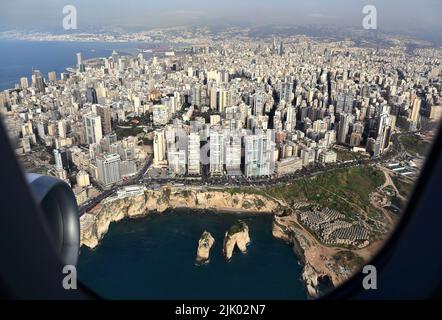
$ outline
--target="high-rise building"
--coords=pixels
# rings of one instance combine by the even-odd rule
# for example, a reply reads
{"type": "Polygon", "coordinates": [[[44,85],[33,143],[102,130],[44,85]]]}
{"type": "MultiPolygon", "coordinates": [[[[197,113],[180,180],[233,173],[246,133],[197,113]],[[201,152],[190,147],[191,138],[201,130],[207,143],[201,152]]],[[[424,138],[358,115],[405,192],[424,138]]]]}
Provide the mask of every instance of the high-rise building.
{"type": "Polygon", "coordinates": [[[81,170],[77,173],[76,177],[76,181],[78,186],[81,187],[86,187],[90,185],[90,180],[89,175],[86,171],[82,170],[81,170]]]}
{"type": "Polygon", "coordinates": [[[192,96],[191,94],[192,105],[196,106],[201,107],[201,88],[198,86],[194,86],[192,89],[192,96]]]}
{"type": "Polygon", "coordinates": [[[280,83],[279,97],[280,96],[280,101],[284,101],[289,105],[291,105],[292,101],[293,91],[293,82],[287,81],[280,83]]]}
{"type": "Polygon", "coordinates": [[[85,72],[85,65],[83,63],[82,57],[81,53],[77,53],[76,55],[77,59],[77,67],[79,72],[85,72]]]}
{"type": "Polygon", "coordinates": [[[416,97],[413,102],[412,109],[409,115],[410,126],[412,130],[414,130],[418,127],[417,126],[420,115],[421,103],[421,99],[416,97]]]}
{"type": "Polygon", "coordinates": [[[21,78],[20,79],[20,85],[22,89],[27,89],[29,86],[28,82],[28,78],[27,77],[23,77],[21,78]]]}
{"type": "Polygon", "coordinates": [[[210,173],[213,175],[222,175],[224,171],[224,165],[223,167],[224,157],[224,136],[222,130],[213,129],[210,133],[210,173]]]}
{"type": "Polygon", "coordinates": [[[192,132],[189,134],[188,143],[188,166],[187,170],[189,175],[200,175],[200,137],[198,133],[196,132],[192,132]]]}
{"type": "Polygon", "coordinates": [[[213,110],[217,110],[218,108],[218,95],[219,95],[218,91],[216,87],[214,87],[210,89],[210,109],[213,110]]]}
{"type": "Polygon", "coordinates": [[[353,115],[344,113],[340,115],[340,120],[338,128],[338,133],[337,142],[345,144],[347,141],[347,137],[349,132],[350,124],[353,123],[354,117],[353,115]]]}
{"type": "Polygon", "coordinates": [[[87,102],[91,103],[92,104],[97,104],[98,102],[98,98],[97,93],[95,89],[96,88],[90,87],[86,89],[86,96],[87,102]]]}
{"type": "Polygon", "coordinates": [[[154,152],[154,165],[157,166],[163,165],[165,163],[166,151],[166,143],[165,134],[164,130],[160,129],[156,130],[155,129],[154,136],[153,146],[154,152]]]}
{"type": "Polygon", "coordinates": [[[101,120],[100,116],[99,116],[92,114],[88,114],[84,116],[84,122],[86,137],[85,136],[87,145],[88,144],[99,143],[103,136],[102,131],[101,120]]]}
{"type": "Polygon", "coordinates": [[[77,53],[76,55],[77,61],[77,66],[79,66],[83,63],[82,61],[82,57],[81,53],[77,53]]]}
{"type": "Polygon", "coordinates": [[[186,172],[186,150],[179,150],[173,149],[168,151],[167,155],[169,172],[174,174],[177,175],[184,175],[186,172]]]}
{"type": "Polygon", "coordinates": [[[290,106],[287,107],[286,118],[285,129],[288,131],[294,130],[296,126],[296,109],[295,107],[290,105],[290,106]]]}
{"type": "Polygon", "coordinates": [[[53,83],[56,82],[57,78],[56,76],[56,72],[52,71],[48,73],[48,78],[49,82],[53,83]]]}
{"type": "Polygon", "coordinates": [[[244,173],[247,177],[264,176],[273,174],[274,168],[274,156],[273,158],[274,143],[272,139],[272,130],[262,130],[262,131],[253,135],[248,135],[244,137],[244,154],[245,158],[244,163],[244,173]]]}
{"type": "Polygon", "coordinates": [[[238,136],[228,136],[225,145],[225,152],[224,150],[225,158],[225,163],[227,174],[230,176],[241,176],[241,138],[238,136]]]}
{"type": "Polygon", "coordinates": [[[253,99],[253,115],[258,116],[263,115],[264,111],[264,108],[267,96],[266,96],[265,92],[256,92],[253,99]]]}
{"type": "Polygon", "coordinates": [[[353,132],[352,133],[350,136],[350,140],[349,145],[352,147],[359,147],[362,141],[362,137],[361,133],[353,132]]]}
{"type": "Polygon", "coordinates": [[[32,84],[35,89],[39,92],[43,92],[45,88],[45,86],[43,76],[39,70],[34,70],[32,76],[32,84]]]}
{"type": "Polygon", "coordinates": [[[103,134],[106,135],[110,134],[112,131],[111,116],[110,111],[110,107],[108,106],[97,105],[96,107],[96,111],[99,117],[100,117],[102,129],[103,134]]]}
{"type": "Polygon", "coordinates": [[[67,137],[67,124],[65,120],[61,120],[57,122],[58,136],[63,139],[67,137]]]}
{"type": "Polygon", "coordinates": [[[122,160],[120,163],[120,172],[121,178],[128,177],[134,175],[136,172],[136,164],[134,160],[122,160]]]}
{"type": "Polygon", "coordinates": [[[106,154],[97,156],[96,162],[97,170],[98,176],[97,174],[97,179],[102,185],[106,187],[118,182],[121,180],[120,165],[121,160],[119,155],[115,154],[106,154]]]}
{"type": "Polygon", "coordinates": [[[55,160],[55,169],[58,171],[64,170],[68,170],[69,168],[69,164],[67,150],[62,148],[60,149],[54,149],[53,152],[55,160]]]}
{"type": "Polygon", "coordinates": [[[223,89],[219,91],[218,98],[219,96],[218,103],[218,112],[220,112],[220,113],[224,112],[225,108],[231,106],[232,102],[232,100],[231,93],[228,91],[223,89]]]}

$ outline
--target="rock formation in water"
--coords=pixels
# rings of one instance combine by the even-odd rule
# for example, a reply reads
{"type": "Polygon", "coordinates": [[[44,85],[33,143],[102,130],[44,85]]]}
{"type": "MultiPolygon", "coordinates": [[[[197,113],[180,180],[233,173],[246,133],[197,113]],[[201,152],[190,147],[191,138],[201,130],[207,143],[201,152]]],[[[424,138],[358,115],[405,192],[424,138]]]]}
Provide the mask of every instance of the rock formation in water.
{"type": "Polygon", "coordinates": [[[247,245],[250,243],[249,230],[247,225],[243,221],[239,221],[235,224],[226,232],[224,240],[223,251],[224,257],[228,260],[230,260],[233,254],[235,247],[238,247],[239,250],[244,253],[247,249],[247,245]]]}
{"type": "Polygon", "coordinates": [[[210,251],[215,241],[213,237],[209,232],[205,231],[204,231],[198,243],[197,255],[196,260],[197,264],[201,264],[207,262],[209,259],[210,255],[210,251]]]}
{"type": "Polygon", "coordinates": [[[174,188],[166,186],[155,190],[145,190],[142,194],[110,198],[105,200],[80,218],[81,228],[81,245],[85,245],[91,248],[97,246],[100,240],[106,233],[109,227],[110,223],[124,219],[145,216],[152,213],[162,213],[169,209],[183,208],[192,209],[213,210],[237,212],[260,213],[271,213],[279,209],[280,204],[263,196],[246,193],[234,193],[215,189],[193,188],[174,188]]]}

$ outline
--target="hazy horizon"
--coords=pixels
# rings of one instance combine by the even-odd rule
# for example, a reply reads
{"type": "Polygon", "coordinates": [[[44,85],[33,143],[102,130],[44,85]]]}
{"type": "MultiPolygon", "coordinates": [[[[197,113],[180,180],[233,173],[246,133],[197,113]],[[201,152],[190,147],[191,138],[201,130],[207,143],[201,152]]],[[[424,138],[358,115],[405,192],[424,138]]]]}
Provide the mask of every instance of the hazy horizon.
{"type": "Polygon", "coordinates": [[[121,28],[126,29],[146,29],[175,26],[212,26],[221,25],[225,26],[264,25],[272,24],[281,25],[304,25],[360,26],[363,17],[362,8],[366,5],[375,5],[378,13],[378,26],[380,30],[389,31],[432,30],[439,33],[442,28],[442,1],[434,0],[413,1],[409,0],[350,0],[276,0],[272,1],[252,0],[227,0],[215,3],[211,1],[193,0],[144,1],[140,0],[127,0],[123,2],[115,0],[44,0],[40,1],[30,0],[17,0],[13,1],[1,1],[0,6],[0,31],[15,30],[32,30],[62,32],[63,6],[70,4],[76,6],[78,15],[78,32],[99,29],[121,28]]]}

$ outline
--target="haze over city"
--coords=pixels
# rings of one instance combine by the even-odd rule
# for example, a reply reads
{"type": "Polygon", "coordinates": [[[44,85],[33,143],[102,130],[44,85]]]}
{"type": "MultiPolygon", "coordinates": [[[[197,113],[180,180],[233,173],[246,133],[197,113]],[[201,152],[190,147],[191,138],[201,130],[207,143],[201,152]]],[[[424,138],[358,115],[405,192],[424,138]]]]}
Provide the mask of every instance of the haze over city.
{"type": "Polygon", "coordinates": [[[390,30],[400,31],[404,29],[437,30],[441,29],[442,23],[439,18],[442,12],[442,2],[434,0],[415,1],[411,0],[373,1],[360,0],[352,1],[338,0],[334,1],[322,0],[277,0],[273,1],[249,0],[236,1],[230,0],[219,2],[196,0],[143,1],[139,0],[127,0],[123,5],[120,1],[110,0],[105,1],[69,0],[58,1],[52,0],[36,1],[29,0],[1,1],[0,6],[0,31],[15,29],[54,30],[61,29],[62,9],[65,5],[74,5],[78,11],[78,19],[79,31],[94,28],[105,28],[111,26],[115,28],[148,28],[183,25],[203,25],[207,26],[222,25],[255,25],[276,24],[280,25],[325,24],[344,26],[361,26],[362,8],[366,5],[375,5],[378,12],[379,29],[390,30]]]}
{"type": "MultiPolygon", "coordinates": [[[[62,260],[64,264],[78,267],[80,280],[104,298],[131,299],[309,299],[323,296],[368,266],[395,229],[423,167],[442,118],[442,3],[438,1],[286,0],[264,1],[162,1],[31,1],[0,3],[0,125],[7,129],[11,149],[30,181],[30,189],[55,199],[59,193],[41,193],[41,181],[51,181],[69,195],[73,210],[65,210],[78,225],[69,249],[76,261],[62,260]]],[[[56,206],[42,199],[40,208],[50,213],[56,206]]]]}

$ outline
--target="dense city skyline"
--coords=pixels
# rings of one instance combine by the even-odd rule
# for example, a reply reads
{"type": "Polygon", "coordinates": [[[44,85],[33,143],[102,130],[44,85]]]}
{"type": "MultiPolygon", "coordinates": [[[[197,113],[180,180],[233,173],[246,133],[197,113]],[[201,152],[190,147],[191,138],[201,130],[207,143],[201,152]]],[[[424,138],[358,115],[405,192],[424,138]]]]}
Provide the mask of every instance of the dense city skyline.
{"type": "MultiPolygon", "coordinates": [[[[117,25],[113,2],[95,4],[77,1],[79,31],[70,33],[13,31],[0,33],[8,50],[14,49],[18,40],[36,47],[38,43],[47,49],[6,55],[6,67],[32,56],[38,60],[62,59],[60,52],[72,52],[72,65],[23,69],[24,74],[15,74],[12,86],[0,92],[0,113],[16,155],[25,171],[51,176],[65,186],[78,204],[79,244],[92,249],[99,245],[112,222],[182,209],[193,211],[271,215],[271,236],[293,245],[302,267],[299,275],[290,280],[302,281],[305,296],[316,297],[321,294],[324,279],[331,286],[339,286],[373,256],[396,225],[414,182],[420,174],[431,139],[442,117],[442,50],[437,44],[418,37],[365,29],[361,25],[363,3],[335,1],[333,6],[319,0],[314,2],[300,1],[293,5],[287,1],[261,3],[227,1],[223,5],[174,1],[150,6],[153,17],[145,14],[146,5],[132,0],[119,14],[132,18],[117,25]],[[299,20],[327,26],[329,21],[358,26],[347,32],[327,27],[307,28],[311,34],[281,26],[285,22],[294,22],[291,9],[296,7],[299,20]],[[97,28],[103,24],[128,28],[144,26],[140,31],[81,33],[83,27],[97,28]],[[261,19],[276,25],[259,28],[228,27],[212,28],[221,21],[225,25],[256,23],[261,19]],[[182,23],[187,26],[170,28],[157,26],[182,23]],[[156,29],[144,28],[149,16],[156,29]],[[85,41],[91,45],[87,49],[77,50],[85,41]],[[115,50],[116,43],[125,45],[122,50],[115,50]],[[68,46],[76,51],[57,51],[68,46]],[[98,52],[104,42],[107,50],[98,52]],[[95,22],[88,25],[84,19],[95,22]]],[[[411,1],[401,1],[401,14],[397,15],[398,2],[392,0],[387,6],[377,1],[380,28],[400,28],[414,20],[422,28],[438,28],[441,5],[429,0],[425,9],[418,11],[411,1]]],[[[52,28],[61,22],[60,7],[49,1],[37,6],[21,0],[20,7],[28,5],[35,19],[26,20],[26,14],[14,24],[15,6],[7,6],[5,25],[11,26],[52,28]]],[[[226,260],[234,259],[235,245],[243,254],[251,242],[247,222],[237,221],[224,234],[222,254],[226,260]]],[[[198,243],[196,262],[209,263],[210,250],[215,241],[210,232],[204,232],[198,243]]],[[[193,273],[198,266],[191,264],[189,268],[193,273]]],[[[138,244],[131,244],[129,250],[136,249],[138,244]]],[[[198,230],[192,229],[192,240],[198,230]]]]}

